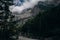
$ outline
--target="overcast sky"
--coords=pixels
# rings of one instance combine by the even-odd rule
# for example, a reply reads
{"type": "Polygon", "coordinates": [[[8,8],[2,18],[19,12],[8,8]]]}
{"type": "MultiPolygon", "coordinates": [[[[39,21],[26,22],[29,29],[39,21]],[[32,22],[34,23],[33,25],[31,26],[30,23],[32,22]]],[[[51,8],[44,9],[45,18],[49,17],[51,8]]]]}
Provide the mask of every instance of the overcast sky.
{"type": "MultiPolygon", "coordinates": [[[[47,1],[47,0],[13,0],[13,3],[15,4],[9,7],[10,11],[13,13],[20,13],[23,12],[23,10],[25,10],[25,9],[33,8],[34,6],[37,5],[37,4],[39,1],[47,1]]],[[[48,1],[53,1],[53,0],[48,0],[48,1]]],[[[56,1],[54,0],[54,1],[56,1]]],[[[58,1],[58,0],[57,1],[58,1]]]]}
{"type": "Polygon", "coordinates": [[[36,5],[38,5],[36,4],[40,1],[46,1],[44,0],[31,0],[27,1],[29,0],[24,0],[23,4],[20,0],[14,0],[14,4],[16,5],[10,6],[10,11],[14,13],[15,12],[20,13],[25,9],[32,8],[36,5]],[[20,6],[15,6],[18,5],[20,6]]]}

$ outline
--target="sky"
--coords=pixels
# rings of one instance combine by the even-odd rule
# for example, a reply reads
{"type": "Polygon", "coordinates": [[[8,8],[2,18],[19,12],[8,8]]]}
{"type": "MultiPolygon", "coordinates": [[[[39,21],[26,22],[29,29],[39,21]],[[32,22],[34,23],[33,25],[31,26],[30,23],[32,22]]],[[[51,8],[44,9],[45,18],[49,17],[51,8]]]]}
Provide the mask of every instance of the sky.
{"type": "Polygon", "coordinates": [[[25,1],[23,0],[13,0],[14,5],[17,6],[21,6],[21,4],[25,1]]]}
{"type": "Polygon", "coordinates": [[[20,0],[13,0],[14,5],[10,6],[9,8],[12,13],[22,13],[23,11],[23,10],[27,9],[32,8],[36,5],[38,5],[36,4],[40,1],[46,1],[44,0],[22,0],[24,1],[20,0]]]}
{"type": "MultiPolygon", "coordinates": [[[[17,13],[21,14],[23,11],[23,10],[27,9],[32,8],[36,5],[37,5],[39,1],[47,1],[45,0],[13,0],[14,5],[10,6],[9,9],[12,13],[17,13]]],[[[47,0],[50,1],[54,1],[52,0],[47,0]]]]}

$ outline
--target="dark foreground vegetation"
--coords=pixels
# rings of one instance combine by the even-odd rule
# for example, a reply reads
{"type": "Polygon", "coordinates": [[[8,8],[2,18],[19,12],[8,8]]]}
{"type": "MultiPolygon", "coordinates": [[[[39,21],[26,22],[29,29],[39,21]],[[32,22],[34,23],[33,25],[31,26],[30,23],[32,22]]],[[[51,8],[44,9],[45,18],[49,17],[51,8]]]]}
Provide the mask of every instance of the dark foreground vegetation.
{"type": "Polygon", "coordinates": [[[42,36],[42,40],[44,40],[44,38],[49,38],[50,37],[54,40],[59,40],[60,38],[60,3],[59,5],[48,10],[42,13],[39,13],[37,16],[30,20],[27,21],[29,22],[26,22],[26,23],[23,27],[22,29],[23,33],[26,33],[26,36],[29,32],[29,36],[34,36],[33,38],[39,38],[39,40],[42,36]],[[33,35],[31,35],[31,34],[32,34],[33,35]]]}

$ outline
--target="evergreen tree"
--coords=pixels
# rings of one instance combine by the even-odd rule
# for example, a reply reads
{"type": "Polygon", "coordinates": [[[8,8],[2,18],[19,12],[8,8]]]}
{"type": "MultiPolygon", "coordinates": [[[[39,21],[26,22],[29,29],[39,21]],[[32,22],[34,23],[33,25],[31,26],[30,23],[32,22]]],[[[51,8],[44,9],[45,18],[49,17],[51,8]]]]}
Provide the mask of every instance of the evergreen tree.
{"type": "MultiPolygon", "coordinates": [[[[60,40],[58,38],[60,38],[60,4],[58,6],[54,7],[45,12],[44,12],[42,14],[40,13],[34,18],[32,20],[28,20],[28,22],[26,22],[26,24],[23,26],[22,30],[24,33],[28,33],[28,31],[29,31],[29,33],[32,33],[32,35],[34,36],[34,38],[36,38],[39,37],[40,38],[42,37],[42,40],[44,40],[44,38],[47,38],[47,37],[53,37],[53,40],[60,40]],[[27,31],[27,30],[29,30],[27,31]]],[[[29,35],[30,35],[30,34],[29,35]]],[[[32,36],[31,37],[32,37],[32,36]]]]}
{"type": "Polygon", "coordinates": [[[0,40],[11,40],[12,38],[11,37],[17,33],[16,30],[16,23],[18,23],[13,20],[14,16],[15,15],[11,15],[13,14],[9,11],[9,6],[13,4],[13,1],[11,0],[0,0],[0,40]]]}

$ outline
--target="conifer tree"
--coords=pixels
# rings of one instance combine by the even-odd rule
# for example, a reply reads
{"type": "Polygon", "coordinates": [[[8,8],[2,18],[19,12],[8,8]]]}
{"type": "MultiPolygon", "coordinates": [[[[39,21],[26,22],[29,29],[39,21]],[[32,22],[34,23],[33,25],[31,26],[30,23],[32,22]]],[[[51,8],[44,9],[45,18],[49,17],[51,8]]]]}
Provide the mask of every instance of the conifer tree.
{"type": "Polygon", "coordinates": [[[14,16],[15,15],[11,15],[13,14],[9,11],[9,6],[12,5],[13,5],[13,1],[11,0],[0,0],[0,40],[11,40],[13,38],[9,38],[14,35],[15,35],[16,31],[16,22],[13,20],[14,16]]]}

